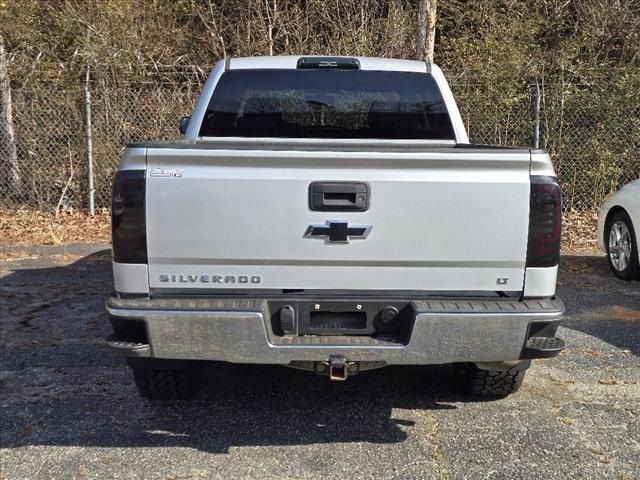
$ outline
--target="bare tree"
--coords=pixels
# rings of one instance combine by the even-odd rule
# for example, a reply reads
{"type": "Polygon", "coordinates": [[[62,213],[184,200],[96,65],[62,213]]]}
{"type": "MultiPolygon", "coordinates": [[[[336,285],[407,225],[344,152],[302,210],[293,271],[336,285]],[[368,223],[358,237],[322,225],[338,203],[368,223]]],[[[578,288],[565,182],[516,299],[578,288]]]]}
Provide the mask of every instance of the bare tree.
{"type": "Polygon", "coordinates": [[[277,15],[277,0],[273,0],[272,6],[270,5],[268,0],[265,0],[266,13],[268,25],[267,26],[267,36],[269,53],[270,57],[274,55],[274,38],[273,33],[277,15]]]}
{"type": "Polygon", "coordinates": [[[11,191],[15,194],[19,192],[20,188],[20,175],[18,163],[12,112],[12,104],[11,91],[8,70],[8,56],[5,51],[4,44],[4,37],[0,33],[0,91],[2,110],[0,121],[2,125],[0,130],[1,134],[4,138],[2,149],[6,150],[8,161],[8,180],[11,191]]]}
{"type": "Polygon", "coordinates": [[[428,62],[433,62],[434,56],[435,33],[437,6],[437,0],[419,0],[417,20],[417,32],[416,59],[428,62]]]}

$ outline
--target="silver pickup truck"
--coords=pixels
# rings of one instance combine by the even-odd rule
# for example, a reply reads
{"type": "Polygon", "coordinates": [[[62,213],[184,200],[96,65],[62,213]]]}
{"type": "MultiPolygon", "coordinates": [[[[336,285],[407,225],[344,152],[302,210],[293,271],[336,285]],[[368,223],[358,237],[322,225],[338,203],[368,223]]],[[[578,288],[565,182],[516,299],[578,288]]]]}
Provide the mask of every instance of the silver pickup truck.
{"type": "Polygon", "coordinates": [[[203,361],[282,365],[311,371],[334,380],[344,380],[360,372],[389,365],[457,364],[469,393],[502,396],[518,390],[532,359],[555,356],[565,345],[555,334],[565,307],[555,293],[561,229],[561,195],[548,154],[539,150],[469,144],[464,125],[448,84],[437,65],[414,61],[372,58],[286,56],[226,59],[214,67],[191,115],[180,122],[184,138],[175,142],[130,144],[125,151],[113,184],[112,222],[114,294],[106,303],[113,329],[108,345],[126,356],[141,394],[151,398],[179,398],[191,395],[199,388],[203,361]]]}

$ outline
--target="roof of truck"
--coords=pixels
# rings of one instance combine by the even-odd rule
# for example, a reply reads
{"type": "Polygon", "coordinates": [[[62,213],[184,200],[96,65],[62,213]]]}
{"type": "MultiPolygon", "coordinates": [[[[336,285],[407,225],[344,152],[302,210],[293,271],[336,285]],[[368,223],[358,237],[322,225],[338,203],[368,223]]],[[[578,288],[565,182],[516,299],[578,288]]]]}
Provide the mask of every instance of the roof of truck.
{"type": "MultiPolygon", "coordinates": [[[[252,69],[296,69],[298,60],[303,57],[310,57],[308,56],[258,56],[254,57],[240,57],[228,59],[227,70],[252,69]]],[[[428,63],[420,61],[388,58],[364,57],[338,57],[341,58],[356,58],[360,63],[360,70],[393,71],[401,71],[427,73],[427,66],[432,67],[428,63]]]]}

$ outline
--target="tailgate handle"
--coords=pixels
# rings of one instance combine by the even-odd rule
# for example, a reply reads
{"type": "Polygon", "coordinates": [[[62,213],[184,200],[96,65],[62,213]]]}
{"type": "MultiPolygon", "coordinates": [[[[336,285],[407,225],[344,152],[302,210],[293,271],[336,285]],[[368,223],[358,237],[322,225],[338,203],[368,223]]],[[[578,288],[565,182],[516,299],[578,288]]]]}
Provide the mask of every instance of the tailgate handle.
{"type": "Polygon", "coordinates": [[[309,201],[311,210],[318,211],[367,211],[369,204],[369,188],[367,184],[362,182],[312,182],[309,188],[309,201]]]}

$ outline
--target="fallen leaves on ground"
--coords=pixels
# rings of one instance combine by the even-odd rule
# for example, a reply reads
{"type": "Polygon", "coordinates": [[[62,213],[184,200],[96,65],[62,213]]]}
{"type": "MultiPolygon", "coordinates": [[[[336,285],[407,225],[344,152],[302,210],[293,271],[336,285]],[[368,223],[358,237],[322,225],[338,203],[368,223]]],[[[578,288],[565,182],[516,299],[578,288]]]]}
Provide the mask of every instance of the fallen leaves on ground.
{"type": "Polygon", "coordinates": [[[99,243],[106,244],[110,242],[110,215],[108,209],[102,209],[92,217],[85,213],[69,210],[61,211],[56,217],[55,213],[23,208],[12,209],[4,207],[0,209],[0,247],[37,245],[50,246],[80,243],[99,243]]]}
{"type": "Polygon", "coordinates": [[[562,251],[566,253],[589,253],[601,255],[597,242],[597,228],[598,212],[595,210],[570,210],[564,214],[563,221],[562,251]]]}

